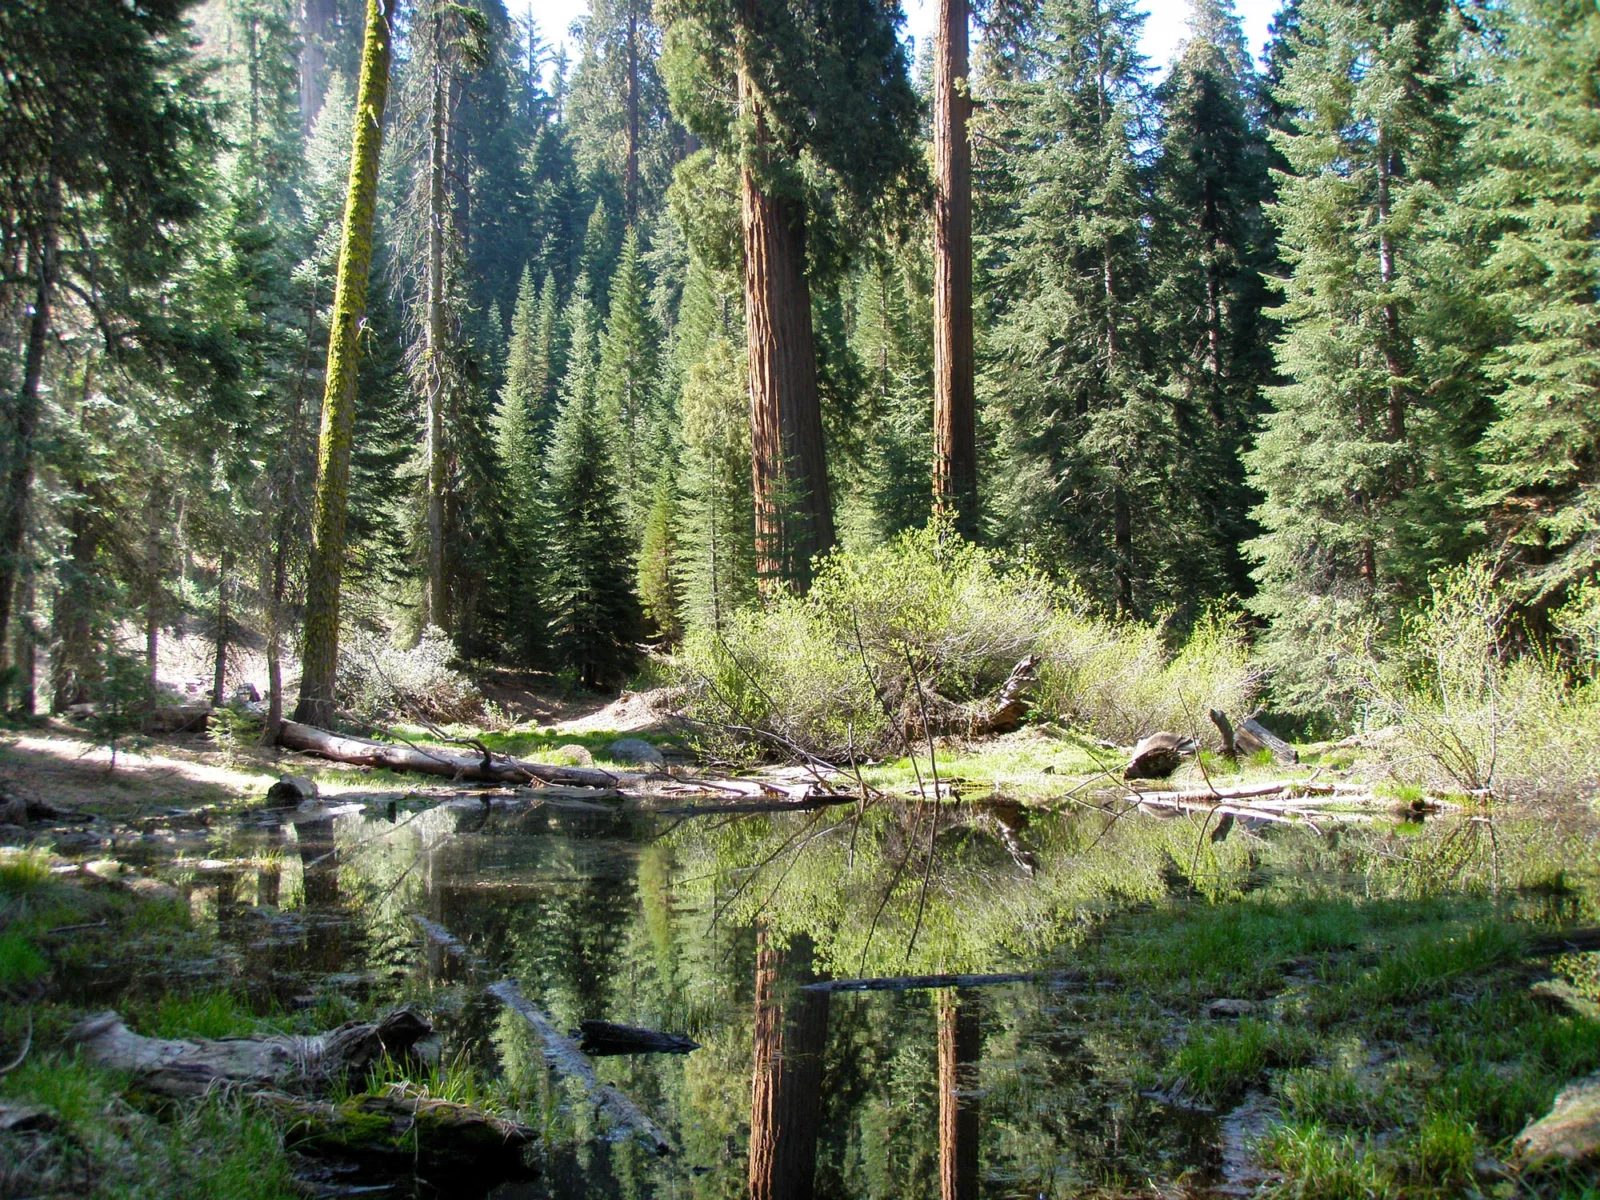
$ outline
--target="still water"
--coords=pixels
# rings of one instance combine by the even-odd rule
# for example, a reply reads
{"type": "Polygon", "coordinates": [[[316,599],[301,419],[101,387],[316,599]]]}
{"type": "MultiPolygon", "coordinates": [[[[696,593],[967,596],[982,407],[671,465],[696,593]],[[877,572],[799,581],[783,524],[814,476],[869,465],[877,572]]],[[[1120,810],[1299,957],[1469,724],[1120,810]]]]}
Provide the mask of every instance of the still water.
{"type": "MultiPolygon", "coordinates": [[[[891,806],[745,815],[625,812],[593,804],[469,794],[444,803],[375,801],[262,817],[191,834],[184,858],[166,864],[200,922],[219,933],[223,971],[261,1012],[312,1009],[331,1022],[410,999],[434,1017],[444,1062],[544,1133],[535,1180],[495,1186],[494,1196],[740,1197],[922,1197],[944,1195],[1006,1197],[1203,1192],[1222,1181],[1220,1115],[1160,1099],[1132,1025],[1153,1000],[1083,975],[975,988],[856,992],[804,989],[818,980],[917,973],[1073,970],[1075,948],[1096,929],[1154,906],[1241,895],[1286,872],[1341,887],[1338,840],[1292,828],[1239,829],[1216,841],[1192,821],[990,808],[891,806]],[[551,1082],[527,1025],[483,991],[505,977],[566,1030],[588,1017],[691,1037],[700,1047],[687,1055],[647,1054],[597,1059],[598,1070],[660,1122],[675,1151],[658,1158],[636,1139],[610,1131],[571,1085],[551,1082]],[[423,934],[418,915],[467,944],[467,962],[423,934]]],[[[458,1180],[356,1180],[400,1195],[484,1195],[488,1187],[458,1180]]]]}

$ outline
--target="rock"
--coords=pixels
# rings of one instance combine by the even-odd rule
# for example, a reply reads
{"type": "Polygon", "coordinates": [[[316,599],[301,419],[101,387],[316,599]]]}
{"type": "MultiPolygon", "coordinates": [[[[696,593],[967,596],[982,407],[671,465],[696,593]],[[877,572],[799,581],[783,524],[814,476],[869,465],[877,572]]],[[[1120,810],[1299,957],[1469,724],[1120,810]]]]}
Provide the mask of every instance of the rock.
{"type": "Polygon", "coordinates": [[[252,682],[246,681],[237,685],[233,693],[232,699],[235,704],[257,703],[262,699],[258,690],[252,682]]]}
{"type": "Polygon", "coordinates": [[[593,765],[593,755],[584,747],[577,744],[567,744],[557,748],[553,753],[553,757],[556,761],[565,765],[587,767],[593,765]]]}
{"type": "Polygon", "coordinates": [[[1222,998],[1209,1002],[1205,1009],[1206,1015],[1213,1018],[1238,1018],[1253,1014],[1256,1009],[1255,1003],[1244,999],[1222,998]]]}
{"type": "Polygon", "coordinates": [[[1558,1094],[1549,1113],[1526,1126],[1514,1141],[1515,1161],[1519,1167],[1535,1167],[1588,1164],[1600,1161],[1600,1073],[1572,1082],[1558,1094]]]}
{"type": "Polygon", "coordinates": [[[281,778],[268,789],[265,798],[265,805],[270,808],[283,808],[294,807],[316,800],[318,792],[315,782],[306,776],[286,776],[281,778]]]}
{"type": "Polygon", "coordinates": [[[613,760],[620,763],[646,765],[658,768],[665,767],[665,758],[655,746],[645,740],[637,738],[625,738],[612,742],[606,753],[613,760]]]}

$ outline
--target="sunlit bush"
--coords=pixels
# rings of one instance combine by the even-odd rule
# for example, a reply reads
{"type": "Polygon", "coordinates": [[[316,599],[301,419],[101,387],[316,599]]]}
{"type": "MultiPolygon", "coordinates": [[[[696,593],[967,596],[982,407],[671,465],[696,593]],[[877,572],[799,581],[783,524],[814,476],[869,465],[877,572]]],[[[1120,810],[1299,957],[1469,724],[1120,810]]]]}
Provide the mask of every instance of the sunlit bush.
{"type": "Polygon", "coordinates": [[[1037,655],[1039,680],[1032,697],[1039,715],[1073,724],[1097,736],[1128,742],[1159,727],[1204,733],[1208,707],[1240,713],[1254,693],[1254,681],[1240,630],[1222,615],[1204,619],[1181,651],[1170,653],[1160,628],[1093,617],[1082,603],[1026,567],[1000,568],[969,543],[932,529],[909,533],[878,549],[837,554],[825,563],[808,597],[783,597],[734,617],[721,632],[692,636],[679,660],[692,711],[729,750],[792,743],[824,757],[862,753],[902,753],[921,726],[922,705],[978,703],[998,690],[1022,658],[1037,655]]]}
{"type": "Polygon", "coordinates": [[[428,626],[412,649],[400,649],[383,635],[360,629],[346,633],[341,639],[337,699],[341,707],[363,719],[415,721],[421,719],[442,723],[473,720],[483,713],[483,698],[474,683],[452,665],[458,656],[450,638],[436,627],[428,626]]]}
{"type": "Polygon", "coordinates": [[[1208,742],[1216,735],[1207,714],[1213,707],[1237,719],[1249,711],[1259,682],[1249,660],[1249,648],[1238,622],[1219,610],[1204,615],[1175,655],[1169,650],[1163,630],[1155,626],[1096,618],[1081,604],[1057,611],[1043,644],[1044,661],[1038,705],[1043,715],[1124,745],[1161,728],[1189,734],[1208,742]]]}
{"type": "MultiPolygon", "coordinates": [[[[1406,619],[1397,644],[1383,646],[1371,629],[1361,650],[1351,656],[1352,670],[1367,708],[1367,723],[1397,725],[1402,735],[1385,743],[1389,768],[1399,777],[1440,787],[1491,793],[1498,798],[1558,798],[1593,792],[1600,779],[1600,698],[1588,663],[1575,678],[1570,663],[1549,652],[1507,653],[1513,607],[1484,564],[1473,564],[1439,576],[1428,604],[1406,619]]],[[[1592,599],[1583,594],[1558,616],[1557,623],[1580,648],[1594,644],[1577,635],[1594,623],[1592,599]]]]}

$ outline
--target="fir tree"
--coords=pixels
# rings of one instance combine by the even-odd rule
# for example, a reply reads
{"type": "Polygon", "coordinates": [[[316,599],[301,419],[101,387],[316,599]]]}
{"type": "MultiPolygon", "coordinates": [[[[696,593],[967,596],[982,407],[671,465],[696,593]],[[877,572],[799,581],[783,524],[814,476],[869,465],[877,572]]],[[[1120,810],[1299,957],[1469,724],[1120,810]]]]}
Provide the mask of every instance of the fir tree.
{"type": "Polygon", "coordinates": [[[1280,703],[1299,708],[1323,708],[1332,697],[1329,639],[1363,617],[1389,618],[1400,603],[1424,591],[1430,571],[1462,557],[1470,545],[1465,502],[1473,483],[1469,450],[1481,426],[1474,359],[1461,353],[1474,305],[1462,288],[1458,249],[1438,238],[1432,220],[1454,170],[1454,140],[1444,69],[1453,44],[1443,2],[1436,0],[1303,0],[1279,98],[1294,129],[1273,138],[1295,174],[1281,180],[1273,214],[1291,274],[1285,288],[1277,366],[1289,382],[1268,390],[1274,406],[1247,461],[1251,482],[1264,498],[1254,513],[1265,531],[1248,545],[1260,590],[1251,607],[1274,624],[1264,643],[1280,703]]]}
{"type": "Polygon", "coordinates": [[[595,385],[595,331],[591,308],[582,287],[572,305],[572,351],[548,458],[544,490],[547,509],[552,643],[561,664],[574,672],[583,688],[604,688],[623,681],[636,665],[642,615],[634,587],[634,557],[619,498],[609,427],[599,413],[595,385]]]}
{"type": "Polygon", "coordinates": [[[601,345],[601,358],[597,382],[600,411],[616,428],[619,436],[618,459],[623,495],[638,527],[651,507],[655,473],[651,454],[653,438],[650,419],[654,411],[659,371],[659,332],[650,313],[637,233],[629,228],[612,283],[609,315],[601,345]]]}
{"type": "Polygon", "coordinates": [[[541,606],[545,581],[539,576],[544,557],[541,489],[542,477],[542,442],[539,416],[545,407],[545,366],[539,354],[538,303],[531,270],[525,267],[514,314],[503,389],[495,419],[497,461],[502,475],[507,524],[504,537],[507,553],[499,574],[501,599],[511,643],[523,663],[536,662],[544,648],[548,615],[541,606]]]}
{"type": "Polygon", "coordinates": [[[1518,568],[1522,599],[1540,610],[1562,601],[1574,585],[1600,571],[1600,304],[1600,260],[1593,240],[1600,225],[1600,175],[1595,168],[1595,147],[1600,144],[1600,97],[1594,85],[1594,65],[1600,52],[1600,13],[1577,0],[1521,0],[1503,14],[1504,53],[1484,65],[1488,82],[1468,115],[1476,119],[1467,207],[1499,236],[1481,277],[1509,320],[1509,336],[1490,369],[1499,386],[1496,416],[1479,449],[1488,488],[1484,497],[1494,536],[1518,568]]]}

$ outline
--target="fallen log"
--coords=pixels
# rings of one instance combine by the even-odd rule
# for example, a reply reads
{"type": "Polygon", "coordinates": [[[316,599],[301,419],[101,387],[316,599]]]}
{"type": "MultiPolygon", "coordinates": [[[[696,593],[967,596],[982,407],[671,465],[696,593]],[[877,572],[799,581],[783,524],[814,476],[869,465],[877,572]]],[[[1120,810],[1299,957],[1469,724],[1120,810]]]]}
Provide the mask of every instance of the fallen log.
{"type": "Polygon", "coordinates": [[[635,1137],[660,1157],[672,1153],[671,1144],[663,1130],[629,1097],[614,1086],[600,1081],[593,1066],[574,1041],[559,1031],[551,1020],[527,999],[513,980],[503,980],[487,988],[488,993],[498,999],[526,1022],[539,1042],[547,1067],[558,1075],[574,1080],[584,1088],[588,1100],[604,1117],[618,1136],[635,1137]]]}
{"type": "Polygon", "coordinates": [[[476,957],[467,946],[442,926],[419,914],[411,914],[411,919],[422,931],[429,942],[437,946],[447,955],[469,968],[474,968],[477,964],[476,957]]]}
{"type": "Polygon", "coordinates": [[[506,1180],[532,1177],[532,1171],[523,1150],[537,1140],[535,1129],[466,1104],[417,1095],[403,1085],[394,1085],[381,1092],[358,1095],[338,1103],[310,1100],[271,1090],[252,1092],[251,1098],[287,1118],[286,1148],[305,1154],[368,1162],[387,1168],[427,1175],[449,1175],[453,1186],[466,1191],[469,1182],[489,1187],[506,1180]]]}
{"type": "Polygon", "coordinates": [[[904,991],[950,988],[972,988],[1017,983],[1033,983],[1055,988],[1069,988],[1086,983],[1082,975],[1070,971],[986,974],[946,974],[823,980],[801,985],[799,991],[828,992],[904,991]]]}
{"type": "Polygon", "coordinates": [[[700,1048],[700,1044],[687,1037],[592,1019],[585,1019],[580,1022],[581,1041],[578,1048],[589,1057],[617,1056],[644,1053],[662,1053],[685,1054],[700,1048]]]}
{"type": "Polygon", "coordinates": [[[1252,715],[1244,720],[1236,733],[1235,741],[1238,749],[1248,754],[1253,754],[1263,750],[1270,751],[1276,761],[1292,765],[1299,763],[1298,752],[1291,745],[1268,730],[1252,715]]]}
{"type": "Polygon", "coordinates": [[[590,788],[612,789],[640,780],[640,776],[614,773],[594,768],[581,768],[529,762],[500,755],[485,755],[337,735],[323,729],[291,721],[283,721],[279,734],[279,745],[349,764],[428,774],[464,781],[524,784],[532,780],[590,788]]]}
{"type": "Polygon", "coordinates": [[[387,1057],[398,1061],[409,1057],[416,1044],[432,1032],[431,1024],[414,1009],[403,1006],[376,1023],[352,1022],[328,1032],[307,1037],[283,1036],[186,1040],[147,1038],[130,1031],[118,1013],[110,1011],[88,1018],[67,1032],[65,1041],[81,1045],[92,1060],[105,1067],[130,1073],[146,1090],[174,1097],[200,1094],[218,1082],[278,1086],[364,1075],[387,1057]]]}
{"type": "Polygon", "coordinates": [[[950,700],[926,688],[914,705],[908,696],[901,731],[907,739],[915,741],[931,733],[936,736],[959,735],[971,738],[1014,731],[1022,726],[1037,677],[1038,656],[1030,655],[1017,663],[1001,687],[984,699],[964,703],[950,700]]]}

